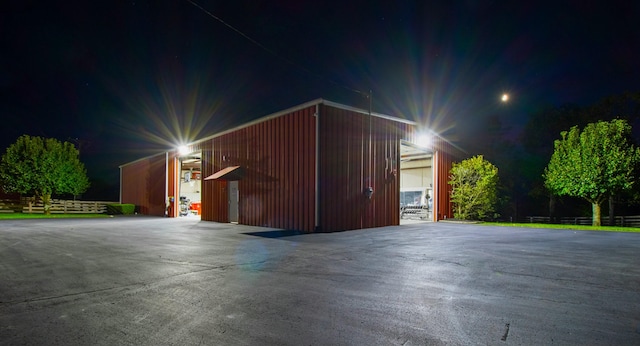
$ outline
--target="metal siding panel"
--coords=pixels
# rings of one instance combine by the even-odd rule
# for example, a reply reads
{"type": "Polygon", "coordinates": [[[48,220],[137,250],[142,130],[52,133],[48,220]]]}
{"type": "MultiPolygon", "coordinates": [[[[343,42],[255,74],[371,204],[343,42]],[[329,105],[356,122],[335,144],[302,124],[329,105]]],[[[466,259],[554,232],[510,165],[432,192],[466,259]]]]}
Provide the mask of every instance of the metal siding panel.
{"type": "MultiPolygon", "coordinates": [[[[204,210],[202,219],[207,221],[224,222],[228,222],[228,208],[227,185],[225,181],[204,181],[207,193],[203,195],[202,206],[204,210]]],[[[227,155],[223,145],[224,141],[220,136],[209,141],[209,155],[203,156],[202,164],[209,169],[208,173],[212,174],[223,168],[223,156],[227,155]],[[206,156],[208,159],[204,160],[206,156]]]]}
{"type": "MultiPolygon", "coordinates": [[[[368,168],[368,135],[367,126],[368,128],[367,116],[362,114],[347,114],[348,117],[354,120],[351,128],[352,136],[348,133],[344,135],[352,138],[354,142],[353,149],[349,153],[349,161],[356,163],[356,170],[357,174],[347,178],[351,180],[349,186],[351,187],[349,197],[349,205],[353,205],[357,208],[354,215],[358,217],[352,217],[347,229],[352,229],[367,228],[368,212],[371,201],[365,199],[363,195],[365,188],[371,184],[371,177],[368,168]]],[[[338,211],[343,213],[348,209],[338,211]]]]}
{"type": "MultiPolygon", "coordinates": [[[[262,125],[263,129],[260,142],[264,151],[265,163],[265,173],[270,177],[275,177],[275,162],[273,156],[273,142],[269,140],[270,135],[275,132],[274,122],[268,121],[262,125]]],[[[264,200],[265,210],[262,224],[267,225],[269,222],[275,210],[275,199],[273,195],[266,190],[264,200]]],[[[274,189],[277,182],[271,182],[268,187],[268,189],[274,189]]]]}
{"type": "Polygon", "coordinates": [[[365,142],[365,146],[363,154],[364,158],[363,164],[364,166],[364,175],[366,178],[361,191],[362,198],[365,202],[363,206],[363,217],[362,228],[369,228],[375,226],[376,212],[375,214],[377,200],[375,195],[381,191],[376,186],[376,177],[375,164],[376,159],[375,146],[376,136],[375,131],[376,129],[374,120],[366,114],[362,117],[363,125],[363,137],[365,142]],[[364,197],[364,189],[367,187],[371,187],[374,189],[374,193],[371,199],[367,199],[364,197]]]}
{"type": "MultiPolygon", "coordinates": [[[[289,169],[292,174],[292,178],[294,183],[293,188],[294,188],[291,192],[294,196],[291,201],[298,195],[300,195],[302,201],[304,197],[303,189],[301,189],[300,178],[299,174],[303,163],[302,159],[299,155],[299,145],[295,145],[300,142],[300,117],[294,116],[292,120],[292,126],[291,130],[293,135],[293,144],[290,148],[291,153],[296,163],[289,162],[289,169]]],[[[301,207],[300,203],[290,203],[290,210],[293,215],[298,215],[304,217],[304,214],[301,214],[301,207]]],[[[302,225],[304,220],[299,220],[302,225]]]]}
{"type": "Polygon", "coordinates": [[[295,202],[297,199],[298,191],[295,173],[297,170],[297,165],[301,163],[295,153],[295,151],[297,140],[296,136],[297,132],[296,122],[297,116],[287,116],[288,123],[284,125],[288,134],[285,139],[286,153],[287,151],[286,171],[288,179],[287,189],[288,191],[288,197],[286,201],[286,207],[285,211],[287,215],[285,219],[288,229],[294,229],[294,218],[301,216],[296,214],[295,202]]]}
{"type": "MultiPolygon", "coordinates": [[[[278,157],[278,153],[276,152],[277,144],[275,140],[270,140],[273,136],[277,136],[277,129],[275,121],[269,121],[267,124],[268,131],[264,135],[265,146],[267,149],[266,155],[269,161],[269,175],[273,177],[277,177],[278,157]]],[[[274,218],[278,210],[277,199],[274,194],[268,194],[268,207],[265,224],[274,224],[274,218]]],[[[271,186],[272,189],[278,189],[279,182],[275,181],[271,186]]]]}
{"type": "MultiPolygon", "coordinates": [[[[319,132],[319,178],[319,225],[321,230],[332,231],[399,224],[399,152],[401,139],[411,139],[414,135],[414,126],[380,118],[372,118],[372,151],[371,173],[367,162],[368,146],[368,115],[320,104],[319,132]],[[375,190],[373,200],[367,202],[362,193],[368,177],[375,190]],[[389,175],[393,169],[388,164],[394,164],[396,175],[391,179],[389,175]]],[[[203,148],[203,175],[210,174],[232,163],[221,159],[225,156],[229,157],[234,153],[241,163],[265,177],[271,177],[275,181],[260,181],[256,176],[241,183],[241,223],[259,226],[296,229],[312,232],[315,225],[315,180],[316,130],[315,107],[309,107],[217,137],[209,141],[211,148],[210,155],[203,148]]],[[[226,222],[228,210],[224,182],[210,182],[203,190],[203,219],[226,222]]]]}
{"type": "Polygon", "coordinates": [[[341,184],[337,181],[338,177],[334,173],[337,156],[333,153],[340,151],[335,148],[340,146],[338,132],[333,125],[335,121],[332,114],[325,112],[323,114],[324,123],[320,130],[331,135],[327,138],[326,147],[320,149],[324,151],[325,157],[325,163],[323,166],[327,180],[324,189],[325,189],[322,204],[323,208],[327,211],[324,221],[326,222],[329,229],[334,229],[339,226],[335,224],[338,220],[335,211],[336,206],[341,206],[340,196],[336,196],[336,192],[335,189],[341,184]]]}
{"type": "MultiPolygon", "coordinates": [[[[280,186],[279,166],[280,154],[277,150],[278,148],[278,144],[276,139],[279,135],[278,122],[274,120],[268,122],[269,130],[265,135],[264,141],[266,141],[268,150],[265,154],[270,162],[270,168],[269,175],[275,178],[275,181],[270,185],[270,189],[273,190],[280,191],[281,187],[280,186]]],[[[279,206],[279,198],[277,198],[275,194],[269,193],[267,198],[270,208],[266,217],[266,225],[276,225],[279,217],[278,213],[280,209],[279,206]]]]}
{"type": "MultiPolygon", "coordinates": [[[[257,198],[257,194],[256,179],[244,179],[246,184],[244,198],[241,207],[244,215],[240,214],[245,218],[244,224],[248,222],[245,220],[251,220],[251,224],[256,222],[256,218],[259,212],[254,200],[257,198]]],[[[258,126],[248,128],[245,132],[246,136],[244,145],[246,153],[245,155],[247,162],[251,162],[251,166],[246,166],[250,169],[255,169],[257,164],[255,157],[256,157],[255,146],[255,131],[258,126]]]]}
{"type": "MultiPolygon", "coordinates": [[[[285,207],[284,211],[286,215],[285,219],[286,229],[292,229],[291,222],[294,212],[292,200],[293,202],[295,191],[295,177],[291,168],[295,165],[291,164],[297,159],[294,154],[294,149],[295,145],[289,145],[290,143],[294,143],[295,131],[293,131],[295,120],[293,116],[291,119],[284,124],[284,129],[287,133],[287,135],[284,139],[283,143],[285,146],[285,154],[287,159],[285,163],[285,172],[288,181],[287,188],[287,197],[285,201],[285,207]]],[[[289,120],[285,118],[284,121],[289,120]]]]}
{"type": "Polygon", "coordinates": [[[156,216],[164,216],[165,210],[165,190],[166,174],[167,174],[165,153],[163,153],[122,167],[122,203],[128,203],[135,204],[141,214],[156,216]]]}
{"type": "MultiPolygon", "coordinates": [[[[212,215],[212,203],[210,202],[212,198],[211,184],[207,181],[203,180],[201,190],[201,202],[202,200],[201,208],[201,220],[211,221],[212,215]]],[[[201,177],[203,178],[209,176],[214,173],[211,166],[212,162],[211,141],[210,140],[200,143],[201,157],[201,177]]]]}
{"type": "Polygon", "coordinates": [[[167,216],[172,217],[177,217],[178,215],[179,198],[178,193],[179,170],[179,163],[178,154],[175,152],[171,152],[168,154],[167,175],[168,173],[167,186],[168,184],[166,193],[165,200],[170,196],[174,196],[175,198],[173,203],[169,202],[171,207],[167,211],[167,216]]]}
{"type": "MultiPolygon", "coordinates": [[[[329,231],[338,230],[339,226],[336,222],[338,219],[335,210],[342,206],[341,199],[336,198],[337,193],[336,189],[339,184],[337,175],[335,173],[336,162],[338,158],[336,153],[339,153],[338,147],[341,145],[340,140],[340,134],[335,124],[339,121],[329,107],[322,105],[320,113],[320,150],[321,154],[320,171],[320,226],[323,231],[329,231]]],[[[349,166],[344,168],[349,172],[349,166]]]]}
{"type": "MultiPolygon", "coordinates": [[[[201,205],[202,211],[201,219],[207,221],[215,221],[214,218],[215,211],[217,207],[215,189],[215,183],[211,181],[207,181],[203,180],[201,205]]],[[[214,140],[212,139],[203,144],[202,161],[202,169],[203,171],[202,176],[203,178],[211,175],[215,173],[215,163],[214,140]]]]}
{"type": "Polygon", "coordinates": [[[380,128],[383,126],[382,119],[376,118],[373,122],[372,148],[373,150],[372,174],[373,188],[374,188],[372,217],[373,225],[370,227],[377,227],[380,225],[384,225],[386,200],[387,197],[385,191],[386,184],[381,178],[384,174],[384,166],[382,163],[384,160],[384,145],[386,141],[384,129],[380,128]]]}
{"type": "MultiPolygon", "coordinates": [[[[244,128],[238,131],[237,131],[235,136],[233,136],[233,150],[238,161],[233,164],[247,167],[247,159],[248,161],[246,150],[247,133],[248,129],[244,128]]],[[[238,183],[239,194],[238,209],[239,213],[238,218],[238,224],[246,224],[247,215],[245,209],[246,199],[247,193],[249,188],[247,179],[241,179],[238,183]]]]}
{"type": "Polygon", "coordinates": [[[313,137],[309,137],[309,126],[313,127],[313,123],[309,121],[314,119],[313,112],[308,111],[308,114],[303,117],[300,117],[298,127],[300,130],[298,133],[298,142],[302,144],[298,148],[298,153],[299,159],[302,163],[302,168],[299,172],[299,188],[301,195],[301,202],[298,206],[298,212],[302,214],[303,218],[300,220],[306,229],[313,229],[313,225],[309,221],[313,209],[309,209],[311,205],[310,201],[314,199],[313,195],[308,194],[308,188],[310,180],[313,178],[310,169],[313,165],[308,159],[307,155],[309,143],[304,141],[304,139],[313,140],[313,137]]]}
{"type": "Polygon", "coordinates": [[[149,187],[150,191],[149,196],[149,215],[160,216],[164,216],[166,204],[165,196],[167,173],[166,157],[162,155],[157,157],[150,163],[149,182],[149,187]]]}
{"type": "Polygon", "coordinates": [[[306,129],[306,141],[304,141],[306,147],[305,156],[306,160],[305,164],[306,172],[304,176],[306,187],[306,196],[305,201],[307,202],[305,210],[306,214],[306,225],[304,229],[315,230],[315,218],[316,202],[315,193],[316,171],[315,167],[316,161],[316,129],[317,123],[315,117],[315,109],[309,110],[310,115],[306,117],[307,121],[303,128],[306,129]]]}
{"type": "Polygon", "coordinates": [[[288,185],[287,184],[288,177],[285,171],[286,160],[289,159],[286,152],[286,148],[283,142],[286,131],[283,127],[283,122],[284,116],[277,118],[276,123],[278,134],[276,139],[277,143],[278,159],[278,174],[281,178],[280,183],[281,194],[282,198],[279,199],[277,217],[277,227],[282,228],[288,228],[285,224],[286,212],[285,213],[286,204],[288,199],[287,192],[288,185]]]}
{"type": "Polygon", "coordinates": [[[281,175],[282,170],[281,163],[283,157],[282,148],[280,141],[281,137],[282,137],[280,121],[281,117],[273,120],[274,125],[274,133],[270,137],[272,144],[272,156],[274,159],[274,175],[278,178],[276,188],[280,193],[280,198],[274,198],[274,210],[270,222],[274,227],[278,227],[281,225],[282,215],[282,206],[284,202],[284,191],[282,179],[286,178],[281,175]]]}
{"type": "Polygon", "coordinates": [[[449,177],[449,173],[452,167],[453,158],[451,153],[454,152],[453,146],[443,140],[440,140],[434,144],[434,148],[436,151],[434,155],[434,185],[437,186],[437,190],[434,202],[434,220],[436,221],[453,217],[453,212],[450,199],[451,187],[448,183],[449,177]]]}
{"type": "Polygon", "coordinates": [[[340,184],[336,181],[337,177],[333,174],[336,157],[333,153],[338,151],[336,147],[340,146],[338,133],[334,130],[335,115],[330,113],[328,107],[321,105],[320,132],[321,139],[320,142],[320,153],[321,157],[320,166],[320,226],[323,231],[337,230],[337,221],[334,212],[335,207],[340,203],[334,189],[340,184]]]}
{"type": "Polygon", "coordinates": [[[296,160],[293,149],[294,146],[289,146],[289,141],[293,141],[295,135],[295,131],[291,131],[288,126],[291,125],[291,130],[293,127],[293,123],[294,119],[291,119],[291,124],[284,124],[284,129],[288,134],[285,138],[283,144],[285,147],[285,154],[287,159],[284,167],[288,182],[287,187],[287,197],[285,201],[285,205],[284,212],[286,216],[284,220],[287,227],[285,228],[291,229],[291,221],[294,212],[292,206],[293,205],[292,201],[294,197],[295,183],[295,179],[293,173],[291,169],[293,165],[291,163],[296,160]]]}
{"type": "MultiPolygon", "coordinates": [[[[315,133],[314,106],[243,128],[213,139],[212,152],[211,156],[203,152],[203,167],[214,167],[209,174],[235,163],[248,168],[249,173],[240,182],[240,223],[250,225],[301,230],[307,232],[313,232],[313,221],[309,222],[304,220],[313,220],[314,210],[312,203],[308,203],[305,199],[313,199],[314,195],[306,196],[304,185],[314,185],[315,174],[307,176],[307,172],[314,172],[315,158],[315,136],[302,136],[301,133],[315,133]],[[312,153],[311,157],[302,159],[303,148],[310,148],[306,153],[312,153]],[[236,162],[230,160],[222,161],[222,157],[233,158],[236,162]],[[304,128],[311,125],[311,129],[304,128]]],[[[203,191],[203,220],[226,222],[228,210],[222,203],[222,195],[226,206],[223,182],[210,181],[203,191]]]]}
{"type": "Polygon", "coordinates": [[[384,216],[386,212],[384,209],[386,203],[385,187],[385,183],[381,178],[383,174],[384,165],[380,163],[384,161],[384,153],[383,146],[385,142],[383,123],[384,119],[376,118],[372,120],[371,138],[372,144],[372,160],[370,168],[372,177],[372,187],[374,188],[374,192],[369,212],[371,216],[370,220],[369,227],[379,227],[380,225],[384,225],[384,216]]]}
{"type": "Polygon", "coordinates": [[[122,167],[122,178],[121,185],[122,192],[121,203],[131,204],[135,204],[138,209],[138,212],[145,214],[148,212],[147,207],[148,192],[146,184],[146,180],[141,179],[148,169],[148,160],[142,160],[122,167]]]}
{"type": "Polygon", "coordinates": [[[322,192],[320,201],[321,205],[321,228],[325,231],[335,231],[362,228],[362,221],[364,200],[362,196],[364,177],[363,151],[365,145],[363,135],[363,117],[359,114],[326,106],[321,107],[320,129],[321,141],[320,183],[322,192]]]}
{"type": "Polygon", "coordinates": [[[290,153],[290,148],[287,144],[288,137],[293,135],[287,127],[287,120],[288,115],[287,115],[280,118],[279,127],[281,135],[280,138],[280,150],[282,154],[280,162],[280,174],[282,174],[283,180],[283,196],[280,213],[280,228],[290,229],[292,228],[289,223],[290,218],[292,217],[290,207],[292,188],[292,180],[291,173],[288,168],[289,167],[288,163],[294,159],[290,153]]]}
{"type": "Polygon", "coordinates": [[[269,139],[274,130],[273,122],[268,122],[261,124],[260,128],[258,144],[261,151],[261,155],[259,159],[261,163],[261,171],[266,175],[265,180],[262,185],[263,192],[261,198],[262,214],[260,220],[260,225],[268,225],[272,217],[274,211],[275,195],[273,192],[277,183],[277,182],[270,179],[275,178],[274,169],[272,142],[269,139]]]}
{"type": "Polygon", "coordinates": [[[371,150],[369,148],[369,115],[322,105],[320,115],[320,162],[319,177],[321,189],[320,204],[320,225],[323,231],[336,231],[370,227],[378,227],[399,224],[399,179],[398,174],[400,166],[399,156],[400,140],[412,135],[411,129],[405,125],[388,119],[373,117],[371,121],[371,150]],[[363,196],[364,188],[370,183],[374,190],[373,198],[369,201],[363,196]],[[393,179],[389,178],[387,170],[392,171],[394,167],[396,174],[393,179]],[[387,167],[387,158],[393,166],[387,167]],[[368,156],[371,151],[371,162],[368,156]]]}
{"type": "Polygon", "coordinates": [[[326,111],[324,105],[319,105],[318,134],[319,137],[318,142],[319,147],[318,150],[319,161],[318,168],[318,199],[319,203],[318,210],[319,217],[318,224],[319,228],[323,231],[330,228],[330,219],[328,216],[330,207],[327,202],[328,201],[329,189],[331,185],[329,181],[330,177],[327,171],[329,163],[327,153],[331,151],[330,147],[333,143],[331,140],[331,132],[327,130],[330,116],[326,111]]]}

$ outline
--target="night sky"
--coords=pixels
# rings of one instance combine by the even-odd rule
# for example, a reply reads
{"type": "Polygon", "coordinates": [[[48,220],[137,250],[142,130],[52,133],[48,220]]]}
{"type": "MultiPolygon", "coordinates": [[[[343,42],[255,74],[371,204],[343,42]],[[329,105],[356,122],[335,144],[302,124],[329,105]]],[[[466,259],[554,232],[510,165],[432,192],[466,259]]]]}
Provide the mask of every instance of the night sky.
{"type": "Polygon", "coordinates": [[[114,1],[38,1],[20,0],[5,2],[0,13],[0,114],[2,121],[1,152],[23,134],[71,140],[78,144],[94,187],[93,196],[118,200],[118,165],[242,123],[319,97],[362,108],[369,107],[365,94],[372,90],[374,111],[415,120],[461,145],[487,117],[498,115],[516,131],[534,110],[566,104],[589,105],[607,96],[640,90],[640,3],[633,1],[579,1],[551,2],[507,1],[332,1],[220,1],[202,0],[114,1]],[[509,104],[499,102],[503,91],[512,95],[509,104]]]}

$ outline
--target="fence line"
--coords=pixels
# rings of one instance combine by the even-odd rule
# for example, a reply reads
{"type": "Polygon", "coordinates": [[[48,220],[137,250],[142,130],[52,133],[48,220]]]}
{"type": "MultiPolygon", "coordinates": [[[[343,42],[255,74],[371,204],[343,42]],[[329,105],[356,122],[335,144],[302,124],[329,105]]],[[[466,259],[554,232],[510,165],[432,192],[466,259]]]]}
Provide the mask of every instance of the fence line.
{"type": "Polygon", "coordinates": [[[19,201],[8,199],[1,199],[0,202],[0,213],[12,213],[16,211],[19,211],[22,207],[19,201]]]}
{"type": "MultiPolygon", "coordinates": [[[[55,199],[51,201],[50,213],[65,214],[73,214],[94,213],[99,214],[107,212],[107,205],[116,202],[94,201],[62,200],[55,199]]],[[[44,206],[42,201],[36,201],[28,200],[26,205],[22,209],[23,213],[44,213],[44,206]]]]}
{"type": "MultiPolygon", "coordinates": [[[[552,221],[550,217],[540,216],[527,216],[523,221],[527,223],[554,223],[580,225],[592,225],[592,217],[563,217],[556,219],[552,221]]],[[[628,227],[640,227],[640,214],[635,216],[617,216],[614,218],[615,222],[615,226],[628,227]]],[[[608,225],[608,216],[604,216],[602,219],[602,225],[608,225]]]]}

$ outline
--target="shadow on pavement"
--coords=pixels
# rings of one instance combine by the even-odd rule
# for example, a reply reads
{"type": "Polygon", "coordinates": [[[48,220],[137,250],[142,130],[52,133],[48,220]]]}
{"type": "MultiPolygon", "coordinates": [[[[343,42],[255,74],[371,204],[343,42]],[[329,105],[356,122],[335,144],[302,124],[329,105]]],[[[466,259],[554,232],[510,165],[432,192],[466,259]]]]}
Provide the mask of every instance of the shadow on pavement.
{"type": "Polygon", "coordinates": [[[260,237],[267,238],[280,238],[294,236],[307,234],[305,233],[300,231],[294,230],[269,230],[271,231],[253,232],[244,232],[243,234],[260,237]]]}

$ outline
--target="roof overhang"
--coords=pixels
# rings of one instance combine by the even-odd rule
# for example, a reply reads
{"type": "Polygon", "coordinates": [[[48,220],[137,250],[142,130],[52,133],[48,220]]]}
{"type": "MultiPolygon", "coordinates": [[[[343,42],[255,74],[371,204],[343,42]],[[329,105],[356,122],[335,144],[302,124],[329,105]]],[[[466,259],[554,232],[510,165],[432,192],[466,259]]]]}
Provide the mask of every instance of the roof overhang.
{"type": "Polygon", "coordinates": [[[434,152],[432,148],[427,148],[419,146],[411,142],[402,139],[401,144],[401,161],[419,160],[423,159],[427,159],[432,157],[434,152]]]}

